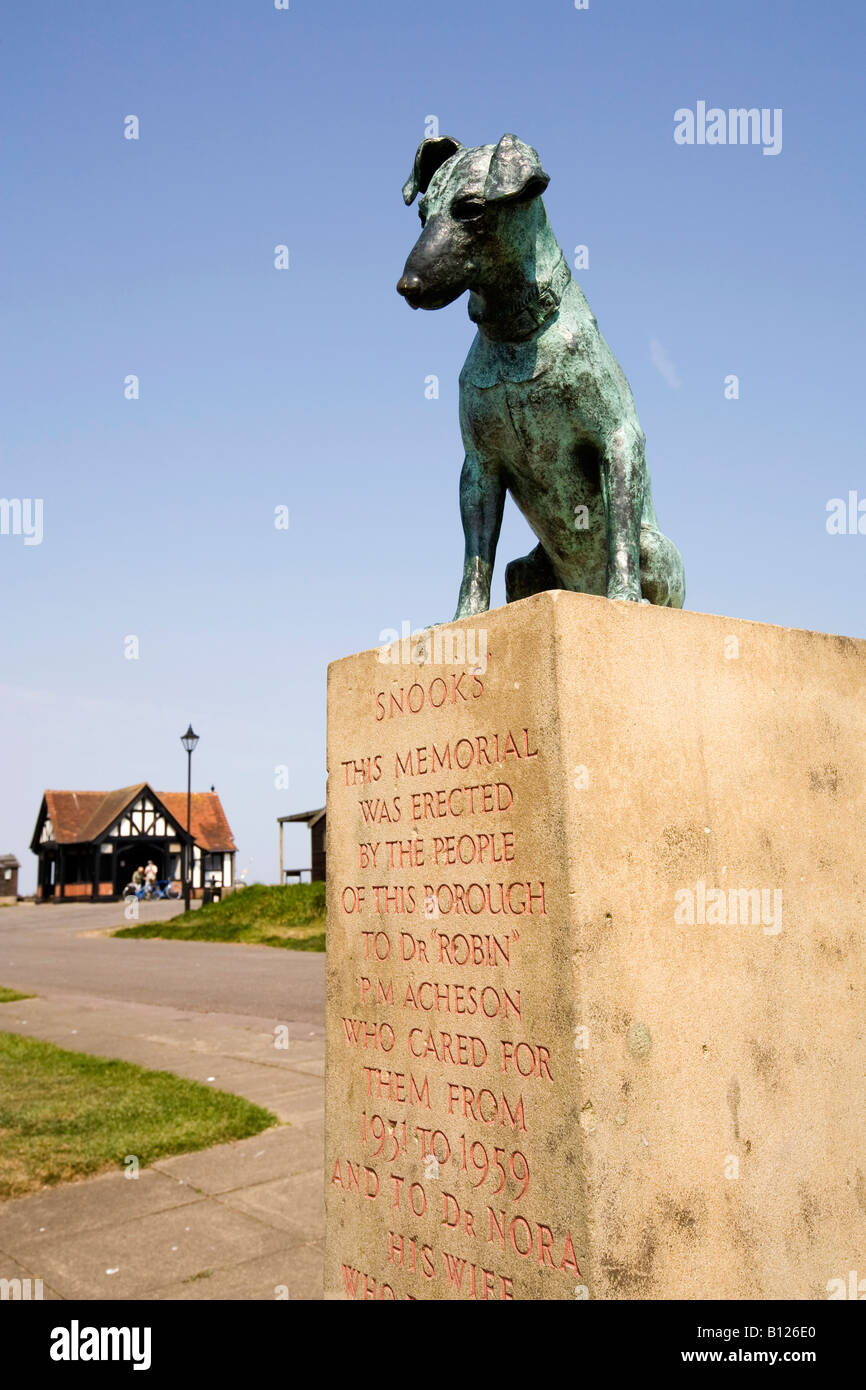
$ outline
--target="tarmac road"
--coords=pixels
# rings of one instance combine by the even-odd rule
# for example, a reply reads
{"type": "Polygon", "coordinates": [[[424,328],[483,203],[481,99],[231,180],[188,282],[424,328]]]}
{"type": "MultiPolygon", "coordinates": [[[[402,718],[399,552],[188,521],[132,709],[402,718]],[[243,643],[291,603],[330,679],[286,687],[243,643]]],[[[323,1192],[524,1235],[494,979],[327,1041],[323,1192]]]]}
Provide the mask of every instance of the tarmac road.
{"type": "MultiPolygon", "coordinates": [[[[320,953],[218,943],[125,939],[91,935],[124,924],[123,904],[67,903],[46,905],[21,904],[0,908],[0,985],[37,993],[42,990],[122,1001],[171,1006],[182,1010],[289,1019],[323,1027],[325,1015],[325,957],[320,953]]],[[[172,918],[182,910],[182,902],[140,904],[140,922],[172,918]]]]}

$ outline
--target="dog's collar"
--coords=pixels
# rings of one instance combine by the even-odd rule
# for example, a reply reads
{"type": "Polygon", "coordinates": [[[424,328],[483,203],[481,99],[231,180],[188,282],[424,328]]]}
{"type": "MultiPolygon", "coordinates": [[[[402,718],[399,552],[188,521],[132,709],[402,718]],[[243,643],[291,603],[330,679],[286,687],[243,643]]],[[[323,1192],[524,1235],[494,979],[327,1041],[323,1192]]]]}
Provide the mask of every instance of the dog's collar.
{"type": "Polygon", "coordinates": [[[489,339],[500,342],[521,342],[531,337],[555,316],[558,311],[562,297],[572,277],[565,256],[561,255],[547,283],[535,285],[531,301],[515,312],[491,317],[475,319],[481,332],[489,339]]]}

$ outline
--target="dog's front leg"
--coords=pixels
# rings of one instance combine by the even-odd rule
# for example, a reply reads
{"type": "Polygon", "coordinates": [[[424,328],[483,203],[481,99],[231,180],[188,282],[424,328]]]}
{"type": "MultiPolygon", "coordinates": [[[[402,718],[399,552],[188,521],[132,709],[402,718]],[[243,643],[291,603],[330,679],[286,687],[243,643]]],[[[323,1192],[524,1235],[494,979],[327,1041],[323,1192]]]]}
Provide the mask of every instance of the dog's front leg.
{"type": "Polygon", "coordinates": [[[496,550],[502,521],[506,490],[499,471],[483,462],[475,452],[468,452],[462,469],[460,483],[460,508],[465,540],[465,555],[463,576],[455,619],[476,615],[489,609],[491,583],[496,550]]]}
{"type": "Polygon", "coordinates": [[[645,476],[644,440],[640,431],[626,425],[618,427],[606,441],[601,472],[601,482],[607,530],[607,597],[616,600],[641,602],[640,542],[645,476]]]}

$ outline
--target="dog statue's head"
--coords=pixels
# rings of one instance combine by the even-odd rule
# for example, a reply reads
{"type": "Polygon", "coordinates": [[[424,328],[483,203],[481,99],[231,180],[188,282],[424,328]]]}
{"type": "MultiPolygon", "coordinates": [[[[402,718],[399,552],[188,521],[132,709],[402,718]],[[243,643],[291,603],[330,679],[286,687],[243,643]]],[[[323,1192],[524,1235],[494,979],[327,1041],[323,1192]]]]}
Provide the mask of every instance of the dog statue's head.
{"type": "Polygon", "coordinates": [[[529,208],[550,182],[534,149],[509,133],[495,145],[467,148],[449,136],[424,139],[417,151],[412,172],[402,191],[407,206],[420,194],[419,212],[423,230],[409,256],[396,289],[413,308],[438,309],[456,300],[466,289],[475,289],[496,274],[497,265],[507,258],[509,243],[517,247],[520,241],[519,210],[529,208]]]}

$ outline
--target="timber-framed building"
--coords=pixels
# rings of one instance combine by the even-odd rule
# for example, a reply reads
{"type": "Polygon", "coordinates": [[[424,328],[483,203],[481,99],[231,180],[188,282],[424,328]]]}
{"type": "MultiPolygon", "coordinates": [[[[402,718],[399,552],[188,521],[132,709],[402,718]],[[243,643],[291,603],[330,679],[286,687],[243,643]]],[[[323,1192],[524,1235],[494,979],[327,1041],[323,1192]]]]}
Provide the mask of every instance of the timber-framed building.
{"type": "Polygon", "coordinates": [[[118,899],[137,868],[151,860],[156,864],[159,879],[181,882],[184,846],[192,846],[192,887],[195,896],[201,896],[205,888],[227,888],[233,884],[236,845],[218,795],[213,791],[191,795],[189,832],[187,828],[187,796],[185,792],[155,793],[147,782],[109,792],[47,790],[43,797],[30,847],[39,859],[36,901],[80,899],[118,899]]]}

